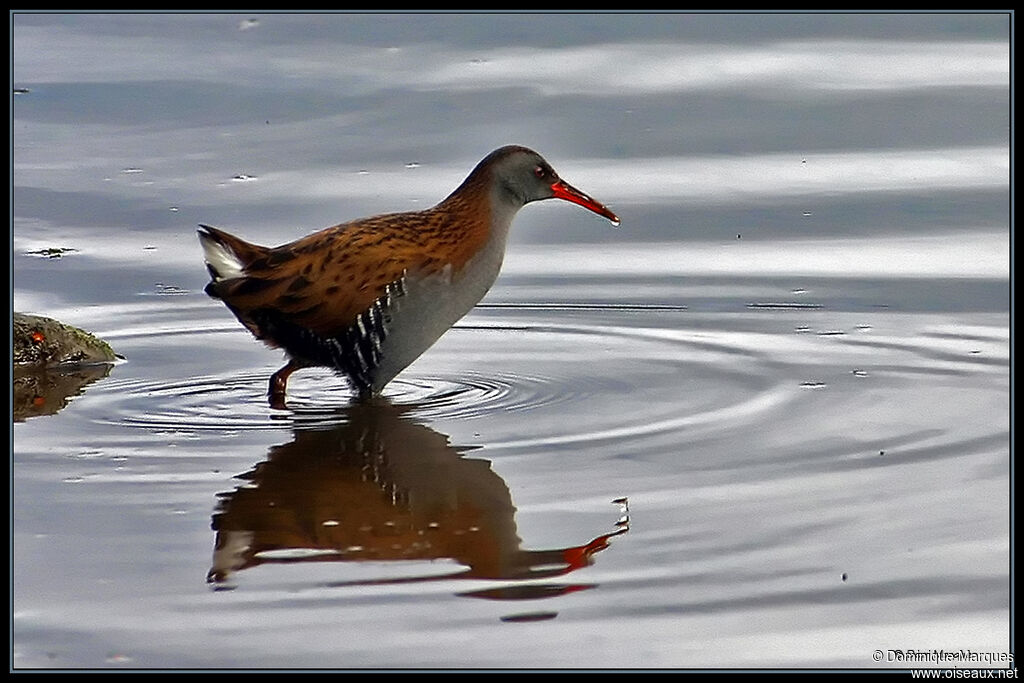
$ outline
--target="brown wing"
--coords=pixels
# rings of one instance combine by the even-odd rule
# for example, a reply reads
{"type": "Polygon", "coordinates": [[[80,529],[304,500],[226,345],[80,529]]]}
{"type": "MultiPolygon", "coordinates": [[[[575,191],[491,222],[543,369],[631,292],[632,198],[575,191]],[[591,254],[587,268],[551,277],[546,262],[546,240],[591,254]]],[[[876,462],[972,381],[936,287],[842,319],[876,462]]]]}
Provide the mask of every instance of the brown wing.
{"type": "Polygon", "coordinates": [[[359,314],[369,309],[378,298],[386,295],[389,286],[401,281],[406,274],[425,274],[438,271],[450,263],[459,268],[482,243],[462,230],[450,230],[451,217],[437,212],[386,215],[332,227],[296,241],[255,255],[244,267],[244,277],[214,283],[215,292],[259,338],[265,338],[250,313],[269,310],[279,313],[293,323],[324,337],[333,337],[341,334],[352,325],[359,314]]]}

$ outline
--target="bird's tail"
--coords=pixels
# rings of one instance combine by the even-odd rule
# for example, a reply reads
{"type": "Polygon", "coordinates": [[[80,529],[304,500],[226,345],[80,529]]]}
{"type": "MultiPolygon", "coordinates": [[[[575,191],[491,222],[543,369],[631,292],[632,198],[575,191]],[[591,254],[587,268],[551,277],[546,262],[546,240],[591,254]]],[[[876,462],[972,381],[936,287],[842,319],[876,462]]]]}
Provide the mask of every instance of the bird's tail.
{"type": "Polygon", "coordinates": [[[197,231],[204,254],[205,261],[213,283],[243,277],[247,265],[266,254],[267,248],[247,242],[226,232],[207,225],[200,225],[200,229],[197,231]]]}

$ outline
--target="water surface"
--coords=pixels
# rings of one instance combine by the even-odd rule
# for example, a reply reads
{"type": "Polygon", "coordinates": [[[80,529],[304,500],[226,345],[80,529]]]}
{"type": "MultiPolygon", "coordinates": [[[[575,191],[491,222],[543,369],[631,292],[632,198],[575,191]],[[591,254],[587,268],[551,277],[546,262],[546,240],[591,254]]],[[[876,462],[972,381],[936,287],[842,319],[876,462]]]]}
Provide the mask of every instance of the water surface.
{"type": "Polygon", "coordinates": [[[13,307],[82,326],[106,338],[126,360],[83,379],[58,410],[13,410],[13,666],[27,668],[899,667],[906,649],[999,652],[1009,649],[1009,42],[1005,15],[15,15],[13,19],[13,307]],[[263,393],[281,355],[257,344],[220,303],[208,298],[195,224],[212,223],[257,242],[277,244],[358,215],[427,207],[447,194],[485,153],[507,142],[533,146],[571,182],[611,206],[624,220],[618,230],[578,207],[550,202],[527,206],[517,219],[502,276],[485,300],[370,405],[354,405],[343,379],[313,368],[292,377],[288,411],[270,411],[263,393]]]}

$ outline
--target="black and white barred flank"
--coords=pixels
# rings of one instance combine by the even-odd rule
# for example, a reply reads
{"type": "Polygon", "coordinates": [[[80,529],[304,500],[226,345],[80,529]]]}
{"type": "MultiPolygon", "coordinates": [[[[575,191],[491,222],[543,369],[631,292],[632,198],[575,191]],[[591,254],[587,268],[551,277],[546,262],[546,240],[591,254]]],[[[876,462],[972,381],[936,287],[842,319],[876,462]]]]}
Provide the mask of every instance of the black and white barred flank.
{"type": "Polygon", "coordinates": [[[371,394],[376,371],[381,364],[383,343],[388,335],[388,328],[399,305],[399,299],[407,293],[404,273],[403,277],[387,286],[384,294],[377,298],[369,308],[358,315],[352,324],[336,336],[324,336],[292,322],[280,312],[269,307],[252,311],[251,316],[266,337],[272,339],[298,363],[311,366],[318,365],[330,367],[347,377],[357,391],[364,396],[371,394]]]}

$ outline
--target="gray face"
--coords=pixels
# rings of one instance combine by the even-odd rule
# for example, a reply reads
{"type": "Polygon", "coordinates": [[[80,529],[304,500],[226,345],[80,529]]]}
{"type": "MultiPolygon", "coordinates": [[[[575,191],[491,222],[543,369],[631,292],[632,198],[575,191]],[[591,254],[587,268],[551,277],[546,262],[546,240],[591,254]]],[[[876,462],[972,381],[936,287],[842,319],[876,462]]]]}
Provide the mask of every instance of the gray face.
{"type": "Polygon", "coordinates": [[[494,168],[495,177],[499,184],[522,204],[554,197],[552,186],[558,179],[558,175],[546,161],[537,153],[526,149],[517,149],[496,161],[494,168]]]}
{"type": "Polygon", "coordinates": [[[611,220],[617,226],[619,218],[604,205],[562,180],[550,165],[537,153],[524,147],[508,146],[497,150],[483,160],[470,176],[477,176],[485,170],[490,172],[488,178],[499,197],[503,197],[507,208],[515,211],[530,202],[552,198],[557,198],[577,204],[611,220]]]}

